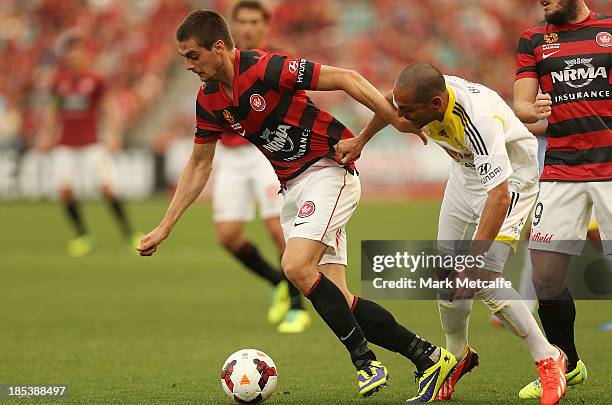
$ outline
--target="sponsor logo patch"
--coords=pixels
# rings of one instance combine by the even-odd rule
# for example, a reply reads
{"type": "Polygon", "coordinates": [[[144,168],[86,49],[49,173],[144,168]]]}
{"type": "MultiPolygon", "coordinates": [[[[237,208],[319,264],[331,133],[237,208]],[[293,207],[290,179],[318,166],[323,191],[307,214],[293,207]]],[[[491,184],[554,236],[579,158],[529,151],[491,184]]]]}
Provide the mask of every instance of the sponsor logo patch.
{"type": "Polygon", "coordinates": [[[292,72],[292,74],[297,72],[299,63],[298,62],[297,60],[291,60],[288,65],[288,69],[291,74],[292,72]]]}
{"type": "Polygon", "coordinates": [[[488,163],[486,163],[478,167],[479,174],[481,175],[485,175],[490,171],[491,167],[492,166],[488,163]]]}
{"type": "Polygon", "coordinates": [[[234,117],[233,116],[228,110],[224,110],[223,112],[223,116],[224,118],[230,125],[235,123],[236,122],[234,117]]]}
{"type": "Polygon", "coordinates": [[[607,78],[607,72],[605,67],[601,66],[597,68],[591,64],[594,58],[576,58],[568,60],[564,60],[566,66],[564,70],[556,72],[551,72],[552,83],[563,82],[573,88],[580,88],[588,85],[595,79],[599,77],[603,78],[607,78]]]}
{"type": "Polygon", "coordinates": [[[530,240],[533,241],[546,243],[550,243],[554,235],[555,234],[549,234],[547,233],[543,234],[540,232],[536,232],[534,235],[533,232],[530,236],[530,240]]]}

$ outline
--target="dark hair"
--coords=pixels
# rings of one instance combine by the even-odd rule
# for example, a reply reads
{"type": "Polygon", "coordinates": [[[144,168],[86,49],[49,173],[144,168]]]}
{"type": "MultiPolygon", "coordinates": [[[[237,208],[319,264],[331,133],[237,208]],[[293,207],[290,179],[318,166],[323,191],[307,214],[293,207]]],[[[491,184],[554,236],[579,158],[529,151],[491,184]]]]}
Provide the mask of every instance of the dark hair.
{"type": "Polygon", "coordinates": [[[427,103],[434,97],[443,94],[446,90],[445,80],[443,74],[435,67],[426,63],[415,63],[407,66],[403,69],[396,81],[397,88],[408,87],[413,88],[413,98],[415,102],[422,103],[427,103]]]}
{"type": "Polygon", "coordinates": [[[222,40],[228,49],[234,49],[234,42],[225,19],[219,14],[213,11],[203,9],[199,9],[191,12],[184,20],[177,29],[176,34],[177,41],[186,41],[190,39],[194,39],[198,45],[210,51],[215,42],[222,40]]]}
{"type": "Polygon", "coordinates": [[[254,0],[243,0],[238,2],[237,2],[233,8],[232,13],[232,19],[235,20],[240,10],[245,9],[260,11],[263,17],[266,22],[269,22],[271,15],[269,11],[260,1],[254,0]]]}

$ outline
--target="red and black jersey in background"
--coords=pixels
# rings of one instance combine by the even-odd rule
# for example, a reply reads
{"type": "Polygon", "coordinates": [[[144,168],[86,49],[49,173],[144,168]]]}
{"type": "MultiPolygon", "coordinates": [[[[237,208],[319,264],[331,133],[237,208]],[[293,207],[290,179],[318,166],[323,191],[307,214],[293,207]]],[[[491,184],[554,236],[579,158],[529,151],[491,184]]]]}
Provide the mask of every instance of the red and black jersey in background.
{"type": "Polygon", "coordinates": [[[518,42],[516,80],[523,78],[538,78],[541,91],[550,94],[552,101],[552,113],[549,117],[546,138],[548,143],[541,181],[597,181],[612,180],[612,18],[592,12],[587,19],[577,24],[559,26],[544,24],[526,31],[518,42]]]}
{"type": "Polygon", "coordinates": [[[195,143],[214,142],[230,129],[237,136],[244,137],[261,151],[271,163],[282,184],[295,177],[319,160],[325,157],[334,158],[334,146],[339,140],[355,136],[344,125],[328,113],[316,107],[304,90],[316,90],[321,66],[305,59],[291,58],[281,54],[256,50],[243,51],[235,50],[235,74],[233,84],[233,94],[231,98],[217,81],[210,81],[202,85],[197,97],[196,106],[197,129],[195,136],[195,143]]]}
{"type": "Polygon", "coordinates": [[[73,72],[61,68],[55,75],[50,90],[50,95],[54,109],[59,113],[59,122],[61,134],[58,144],[71,147],[82,147],[96,143],[98,139],[97,134],[98,130],[97,125],[99,111],[105,92],[105,83],[101,76],[91,71],[73,72]]]}

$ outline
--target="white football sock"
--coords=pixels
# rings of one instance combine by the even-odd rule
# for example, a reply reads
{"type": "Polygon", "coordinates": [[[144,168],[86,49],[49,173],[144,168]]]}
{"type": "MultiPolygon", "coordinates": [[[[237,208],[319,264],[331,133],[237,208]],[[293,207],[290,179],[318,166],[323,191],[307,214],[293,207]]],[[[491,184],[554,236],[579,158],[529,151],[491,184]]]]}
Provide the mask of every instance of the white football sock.
{"type": "Polygon", "coordinates": [[[473,300],[455,300],[451,301],[443,300],[438,300],[439,310],[443,328],[446,338],[446,348],[456,357],[458,362],[462,360],[466,353],[466,349],[468,345],[468,333],[469,317],[471,312],[473,300]]]}
{"type": "Polygon", "coordinates": [[[534,360],[539,361],[548,358],[556,359],[559,354],[558,350],[548,342],[532,315],[516,290],[511,289],[483,289],[477,293],[477,297],[482,299],[489,308],[504,324],[510,331],[524,340],[534,360]]]}

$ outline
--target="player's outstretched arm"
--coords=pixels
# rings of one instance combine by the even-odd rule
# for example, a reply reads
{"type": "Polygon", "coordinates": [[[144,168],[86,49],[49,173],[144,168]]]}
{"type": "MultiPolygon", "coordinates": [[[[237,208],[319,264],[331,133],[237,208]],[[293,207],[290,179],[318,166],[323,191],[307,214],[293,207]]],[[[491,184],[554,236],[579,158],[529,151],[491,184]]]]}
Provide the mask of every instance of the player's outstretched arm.
{"type": "MultiPolygon", "coordinates": [[[[362,150],[372,137],[386,127],[389,123],[377,113],[373,117],[362,131],[358,137],[350,139],[341,140],[336,146],[336,152],[341,162],[346,163],[355,159],[359,156],[362,150]]],[[[397,116],[396,109],[393,103],[393,92],[391,89],[384,97],[393,110],[396,118],[393,124],[400,132],[412,133],[417,134],[425,144],[429,143],[427,137],[415,126],[411,122],[397,116]]]]}
{"type": "Polygon", "coordinates": [[[398,120],[395,110],[387,101],[381,93],[359,73],[353,70],[349,70],[330,66],[322,65],[318,79],[317,90],[341,90],[345,92],[355,100],[368,108],[380,117],[384,122],[395,124],[398,120]]]}
{"type": "Polygon", "coordinates": [[[539,84],[538,80],[534,78],[521,78],[514,83],[514,109],[516,115],[522,122],[532,124],[537,122],[550,116],[552,101],[549,94],[538,94],[539,84]]]}
{"type": "Polygon", "coordinates": [[[201,193],[207,182],[211,173],[216,143],[212,142],[213,143],[195,144],[190,158],[182,172],[173,198],[161,222],[154,230],[149,233],[141,240],[138,250],[141,256],[150,256],[156,251],[159,244],[168,237],[173,228],[187,208],[194,202],[201,193]]]}

